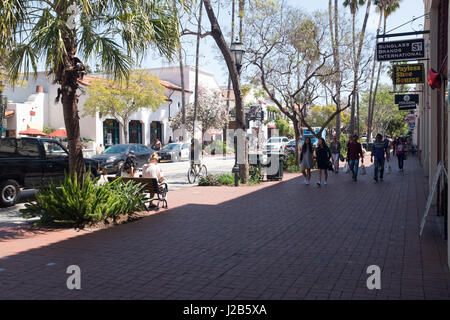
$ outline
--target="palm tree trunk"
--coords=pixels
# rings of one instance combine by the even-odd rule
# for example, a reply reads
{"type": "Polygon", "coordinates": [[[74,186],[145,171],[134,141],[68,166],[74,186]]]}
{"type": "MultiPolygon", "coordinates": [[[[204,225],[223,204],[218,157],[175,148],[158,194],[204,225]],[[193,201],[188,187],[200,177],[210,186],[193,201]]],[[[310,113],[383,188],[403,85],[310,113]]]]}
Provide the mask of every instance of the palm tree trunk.
{"type": "MultiPolygon", "coordinates": [[[[372,100],[374,95],[373,94],[373,88],[374,78],[376,66],[376,57],[375,52],[376,48],[375,47],[372,66],[372,68],[370,85],[369,94],[368,117],[367,124],[368,128],[367,129],[367,142],[368,144],[371,140],[371,135],[372,119],[371,117],[373,113],[372,110],[372,100]]],[[[377,35],[380,29],[382,20],[384,8],[381,8],[380,11],[377,33],[377,35]]]]}
{"type": "Polygon", "coordinates": [[[62,96],[61,103],[62,101],[64,119],[68,140],[69,162],[69,171],[71,176],[77,175],[78,179],[83,179],[86,172],[86,170],[83,158],[79,121],[77,100],[76,95],[76,91],[78,87],[75,78],[75,83],[64,83],[61,85],[62,89],[62,96]]]}
{"type": "MultiPolygon", "coordinates": [[[[182,52],[181,43],[180,43],[178,47],[178,52],[180,69],[181,87],[182,91],[181,93],[182,99],[181,104],[182,110],[182,135],[184,139],[185,134],[186,122],[186,118],[185,97],[185,90],[184,73],[184,69],[182,52]]],[[[173,138],[177,138],[179,137],[175,137],[173,138]]]]}
{"type": "MultiPolygon", "coordinates": [[[[340,69],[340,61],[339,38],[338,8],[339,8],[338,0],[335,0],[334,11],[335,33],[334,31],[335,42],[334,40],[336,53],[335,56],[335,63],[337,72],[336,93],[337,106],[336,107],[337,111],[341,110],[340,109],[341,78],[340,69]]],[[[341,132],[341,115],[339,111],[336,116],[336,135],[339,139],[341,132]]]]}
{"type": "MultiPolygon", "coordinates": [[[[371,114],[371,118],[373,122],[373,120],[374,111],[376,104],[376,97],[379,81],[380,76],[382,68],[382,63],[380,60],[379,64],[377,78],[373,96],[372,107],[371,114]]],[[[384,24],[383,33],[387,32],[386,31],[386,25],[387,17],[385,13],[384,15],[384,24]]]]}
{"type": "Polygon", "coordinates": [[[200,43],[201,27],[202,13],[203,5],[203,1],[201,0],[200,3],[199,13],[198,26],[198,30],[196,48],[196,58],[195,79],[195,90],[194,105],[193,126],[193,139],[195,136],[195,124],[197,115],[198,101],[198,77],[199,59],[200,43]]]}
{"type": "MultiPolygon", "coordinates": [[[[357,86],[357,72],[356,53],[356,48],[355,37],[356,39],[355,30],[356,10],[352,10],[352,51],[353,55],[354,71],[354,88],[358,87],[357,86]]],[[[355,128],[355,102],[356,92],[355,89],[352,95],[351,113],[350,126],[350,131],[353,135],[355,128]]]]}

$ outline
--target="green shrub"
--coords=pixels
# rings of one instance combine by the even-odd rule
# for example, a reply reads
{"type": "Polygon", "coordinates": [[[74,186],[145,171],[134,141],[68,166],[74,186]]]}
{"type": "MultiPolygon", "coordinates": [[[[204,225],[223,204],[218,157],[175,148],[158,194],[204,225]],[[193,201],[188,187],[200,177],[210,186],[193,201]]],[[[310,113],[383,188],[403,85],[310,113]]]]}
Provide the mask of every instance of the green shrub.
{"type": "Polygon", "coordinates": [[[247,184],[251,185],[260,183],[263,177],[261,171],[261,169],[257,166],[250,166],[249,169],[249,183],[247,184]]]}
{"type": "Polygon", "coordinates": [[[219,185],[234,185],[234,175],[232,174],[223,174],[217,177],[217,182],[218,180],[219,185]]]}
{"type": "Polygon", "coordinates": [[[295,164],[294,165],[290,165],[286,168],[286,172],[295,173],[301,172],[301,167],[295,164]]]}
{"type": "Polygon", "coordinates": [[[84,225],[90,223],[94,223],[109,218],[114,218],[121,214],[128,214],[144,209],[143,200],[145,195],[141,193],[142,186],[131,181],[123,183],[120,178],[110,183],[103,185],[97,185],[97,179],[92,179],[88,175],[82,184],[77,178],[67,175],[60,187],[53,184],[39,190],[36,194],[36,202],[25,204],[25,209],[20,210],[25,218],[40,217],[40,222],[44,224],[51,223],[57,223],[75,225],[84,225]]]}
{"type": "Polygon", "coordinates": [[[197,185],[202,186],[218,186],[219,184],[217,177],[217,176],[210,174],[209,174],[205,177],[200,177],[199,184],[197,185]]]}

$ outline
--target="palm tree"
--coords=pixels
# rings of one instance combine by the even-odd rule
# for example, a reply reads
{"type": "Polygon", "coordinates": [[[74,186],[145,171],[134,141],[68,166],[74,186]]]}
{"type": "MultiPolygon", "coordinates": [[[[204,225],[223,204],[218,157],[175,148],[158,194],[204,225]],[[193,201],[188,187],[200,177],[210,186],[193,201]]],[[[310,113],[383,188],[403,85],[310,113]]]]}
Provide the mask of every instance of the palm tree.
{"type": "MultiPolygon", "coordinates": [[[[366,2],[366,0],[344,0],[344,7],[349,7],[352,17],[352,45],[354,68],[354,92],[352,98],[351,113],[350,128],[350,132],[353,133],[355,129],[355,102],[358,98],[358,76],[361,57],[362,46],[364,40],[367,23],[370,11],[371,1],[372,0],[368,0],[366,10],[365,16],[362,28],[359,39],[358,48],[356,50],[356,34],[355,30],[356,14],[360,6],[364,5],[366,2]]],[[[358,134],[359,134],[359,109],[358,114],[356,122],[358,134]]]]}
{"type": "MultiPolygon", "coordinates": [[[[372,127],[373,118],[376,100],[376,95],[378,87],[382,66],[382,62],[379,62],[376,84],[372,93],[373,86],[375,67],[375,57],[374,57],[372,69],[369,97],[368,118],[368,132],[367,136],[368,142],[370,142],[372,127]]],[[[377,10],[379,11],[379,15],[378,30],[380,30],[382,18],[384,17],[383,33],[386,33],[386,24],[388,16],[397,10],[400,6],[400,0],[374,0],[374,4],[377,5],[377,10]]]]}
{"type": "Polygon", "coordinates": [[[170,1],[146,0],[52,0],[3,0],[0,9],[0,47],[9,46],[10,54],[6,65],[13,79],[17,79],[22,71],[27,78],[31,68],[36,74],[39,61],[43,61],[46,69],[60,87],[56,99],[62,101],[64,119],[68,137],[69,161],[70,174],[77,173],[78,177],[83,177],[85,172],[80,135],[78,108],[79,81],[87,71],[81,59],[97,59],[105,72],[115,79],[128,79],[130,70],[133,66],[135,59],[140,59],[152,45],[164,56],[171,57],[174,53],[179,40],[177,18],[170,1]]]}

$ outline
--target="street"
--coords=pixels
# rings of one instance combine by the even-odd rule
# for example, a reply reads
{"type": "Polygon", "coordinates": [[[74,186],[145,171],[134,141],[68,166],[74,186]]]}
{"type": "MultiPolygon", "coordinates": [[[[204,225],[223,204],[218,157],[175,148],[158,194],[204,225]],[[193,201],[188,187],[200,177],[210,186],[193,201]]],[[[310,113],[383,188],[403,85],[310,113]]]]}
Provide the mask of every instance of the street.
{"type": "MultiPolygon", "coordinates": [[[[169,190],[173,191],[182,188],[190,187],[198,185],[198,181],[193,184],[189,184],[187,178],[187,173],[190,166],[190,161],[181,161],[179,162],[163,162],[159,164],[163,171],[163,174],[168,184],[169,190]]],[[[34,190],[23,190],[19,202],[16,206],[7,208],[0,208],[0,227],[21,224],[28,222],[33,222],[39,220],[36,218],[26,220],[21,217],[19,210],[25,207],[23,204],[33,199],[34,195],[34,190]]],[[[206,166],[209,174],[222,174],[231,173],[231,170],[234,164],[234,156],[229,156],[224,159],[221,155],[217,157],[204,157],[202,161],[206,166]]]]}

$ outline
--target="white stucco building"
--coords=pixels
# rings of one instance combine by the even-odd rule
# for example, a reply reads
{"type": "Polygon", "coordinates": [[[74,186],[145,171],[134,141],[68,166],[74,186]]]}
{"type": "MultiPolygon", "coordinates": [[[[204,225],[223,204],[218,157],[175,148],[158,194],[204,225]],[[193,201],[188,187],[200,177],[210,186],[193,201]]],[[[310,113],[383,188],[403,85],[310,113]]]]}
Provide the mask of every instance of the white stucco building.
{"type": "MultiPolygon", "coordinates": [[[[178,66],[161,68],[147,69],[150,73],[159,77],[162,85],[166,88],[166,103],[155,112],[143,109],[131,116],[129,124],[129,141],[125,141],[121,128],[116,120],[111,116],[97,113],[95,117],[83,115],[83,105],[88,97],[82,94],[79,99],[80,126],[81,138],[93,140],[96,145],[101,144],[108,145],[122,143],[142,143],[150,146],[156,137],[164,144],[168,142],[170,137],[175,138],[170,127],[170,118],[174,116],[181,111],[182,102],[180,70],[178,66]]],[[[30,128],[40,129],[44,127],[65,128],[61,101],[56,103],[58,85],[53,83],[52,78],[48,77],[46,72],[39,72],[36,77],[30,76],[25,86],[5,87],[4,94],[8,99],[7,116],[7,136],[20,136],[20,132],[30,128]]],[[[195,68],[185,65],[184,70],[185,96],[186,104],[193,102],[194,98],[195,74],[195,68]]],[[[220,88],[213,74],[203,70],[199,70],[199,87],[220,91],[220,88]]],[[[84,78],[80,83],[86,86],[96,77],[101,77],[100,74],[93,74],[84,78]]]]}

